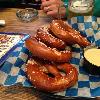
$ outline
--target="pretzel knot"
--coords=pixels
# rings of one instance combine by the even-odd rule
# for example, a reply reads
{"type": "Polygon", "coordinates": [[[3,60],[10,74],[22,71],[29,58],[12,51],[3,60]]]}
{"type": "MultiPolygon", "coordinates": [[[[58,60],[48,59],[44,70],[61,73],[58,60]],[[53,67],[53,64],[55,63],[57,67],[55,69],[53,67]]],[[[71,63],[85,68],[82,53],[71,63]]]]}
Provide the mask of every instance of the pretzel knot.
{"type": "Polygon", "coordinates": [[[48,70],[44,71],[46,70],[41,70],[40,67],[41,67],[40,64],[32,63],[28,63],[27,66],[26,72],[28,76],[28,77],[33,85],[35,87],[40,90],[47,92],[52,92],[52,93],[61,91],[72,86],[76,83],[78,76],[78,74],[76,68],[74,67],[70,64],[65,63],[57,66],[51,64],[47,64],[43,66],[48,70]],[[64,71],[65,72],[63,76],[60,72],[60,71],[64,71]]]}

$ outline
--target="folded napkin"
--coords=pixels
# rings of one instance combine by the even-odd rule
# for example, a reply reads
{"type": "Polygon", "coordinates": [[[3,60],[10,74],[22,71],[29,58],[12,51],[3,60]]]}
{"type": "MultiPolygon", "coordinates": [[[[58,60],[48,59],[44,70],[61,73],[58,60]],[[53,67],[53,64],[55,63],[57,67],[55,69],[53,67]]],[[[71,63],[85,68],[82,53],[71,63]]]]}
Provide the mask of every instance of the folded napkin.
{"type": "MultiPolygon", "coordinates": [[[[24,86],[28,87],[32,86],[30,82],[28,80],[25,73],[25,65],[27,61],[29,56],[29,52],[27,48],[25,47],[24,42],[20,44],[22,45],[18,45],[18,47],[11,53],[9,57],[1,67],[0,70],[0,85],[7,86],[16,85],[14,84],[20,83],[24,86]]],[[[72,46],[73,56],[71,60],[71,64],[74,65],[77,69],[79,73],[78,77],[78,81],[75,86],[74,86],[70,88],[65,91],[60,92],[53,95],[55,95],[68,96],[72,96],[89,97],[93,97],[100,96],[100,76],[97,76],[91,75],[85,72],[83,67],[82,66],[82,50],[78,45],[74,45],[72,46]]],[[[98,46],[100,46],[100,18],[99,18],[92,16],[80,16],[76,17],[71,18],[73,19],[68,20],[68,22],[72,27],[81,32],[82,35],[86,36],[89,41],[94,44],[98,46]]]]}

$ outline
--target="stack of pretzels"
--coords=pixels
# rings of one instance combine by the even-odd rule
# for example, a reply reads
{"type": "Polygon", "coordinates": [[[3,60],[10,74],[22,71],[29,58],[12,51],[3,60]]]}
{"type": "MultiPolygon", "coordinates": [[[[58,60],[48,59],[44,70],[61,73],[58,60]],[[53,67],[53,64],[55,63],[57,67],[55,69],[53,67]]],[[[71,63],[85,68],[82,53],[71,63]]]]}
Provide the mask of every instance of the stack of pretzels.
{"type": "Polygon", "coordinates": [[[30,59],[27,64],[26,69],[27,76],[30,81],[33,85],[35,87],[40,90],[47,92],[53,92],[51,93],[62,91],[72,86],[77,82],[78,78],[78,73],[75,67],[73,66],[69,63],[72,57],[72,53],[71,50],[66,50],[66,45],[70,45],[77,44],[83,47],[90,45],[90,42],[77,31],[75,30],[69,25],[65,22],[61,20],[53,20],[50,24],[50,26],[46,28],[44,27],[42,27],[37,30],[37,34],[33,37],[28,38],[25,42],[26,46],[32,54],[33,55],[33,59],[30,59]]]}

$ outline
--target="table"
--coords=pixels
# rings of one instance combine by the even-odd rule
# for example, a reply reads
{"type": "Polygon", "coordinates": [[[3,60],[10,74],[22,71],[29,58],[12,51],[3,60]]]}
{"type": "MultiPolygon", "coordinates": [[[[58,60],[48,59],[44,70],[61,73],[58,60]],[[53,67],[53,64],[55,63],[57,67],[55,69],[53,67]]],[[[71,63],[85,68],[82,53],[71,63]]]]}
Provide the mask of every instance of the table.
{"type": "Polygon", "coordinates": [[[24,23],[19,20],[16,16],[16,11],[19,9],[15,8],[3,8],[1,9],[0,10],[0,19],[1,19],[5,20],[6,24],[5,27],[0,27],[0,31],[5,32],[20,32],[27,33],[31,35],[35,35],[34,34],[36,30],[36,29],[45,24],[48,24],[51,20],[51,18],[46,16],[42,11],[41,9],[39,12],[39,16],[38,20],[35,20],[29,23],[24,23]]]}
{"type": "MultiPolygon", "coordinates": [[[[0,10],[0,19],[1,19],[5,20],[6,24],[4,27],[0,27],[0,32],[20,32],[27,33],[33,36],[34,35],[35,35],[37,29],[43,25],[48,25],[52,20],[53,19],[47,16],[40,10],[39,11],[39,18],[36,20],[29,23],[23,23],[19,20],[18,20],[16,16],[16,10],[17,12],[18,8],[3,8],[1,9],[0,10]]],[[[6,87],[0,86],[0,100],[53,100],[53,98],[49,98],[45,93],[42,93],[38,91],[33,89],[33,88],[22,87],[21,85],[15,85],[17,86],[6,87]]],[[[59,100],[58,98],[57,100],[59,100]]],[[[63,100],[65,100],[64,98],[63,100]]],[[[99,98],[98,100],[100,100],[99,98]]]]}

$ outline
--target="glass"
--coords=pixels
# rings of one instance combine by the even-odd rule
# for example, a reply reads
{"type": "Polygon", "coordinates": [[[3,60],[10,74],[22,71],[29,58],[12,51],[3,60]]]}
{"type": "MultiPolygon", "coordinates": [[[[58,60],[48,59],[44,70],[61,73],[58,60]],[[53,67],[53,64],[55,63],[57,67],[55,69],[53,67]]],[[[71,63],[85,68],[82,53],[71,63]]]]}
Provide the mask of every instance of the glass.
{"type": "Polygon", "coordinates": [[[20,3],[23,8],[24,6],[24,9],[21,9],[17,10],[16,15],[19,20],[23,22],[30,22],[37,19],[38,17],[38,9],[40,8],[41,4],[40,5],[41,1],[42,0],[20,0],[20,3]],[[28,8],[25,8],[26,7],[28,8]]]}
{"type": "Polygon", "coordinates": [[[92,12],[94,4],[94,0],[69,0],[68,8],[69,12],[69,16],[71,17],[72,16],[83,15],[87,15],[92,14],[92,12]]]}
{"type": "Polygon", "coordinates": [[[23,22],[30,22],[37,19],[38,17],[38,11],[36,9],[32,8],[26,8],[24,9],[19,9],[16,13],[17,18],[23,22]]]}

